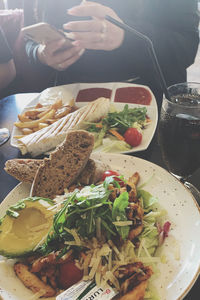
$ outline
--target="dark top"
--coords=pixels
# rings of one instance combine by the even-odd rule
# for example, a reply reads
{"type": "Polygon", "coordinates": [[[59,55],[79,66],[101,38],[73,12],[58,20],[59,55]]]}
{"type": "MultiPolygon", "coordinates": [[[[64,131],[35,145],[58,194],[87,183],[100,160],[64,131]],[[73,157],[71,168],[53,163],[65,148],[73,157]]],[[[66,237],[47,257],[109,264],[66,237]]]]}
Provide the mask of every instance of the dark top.
{"type": "MultiPolygon", "coordinates": [[[[197,0],[169,0],[165,1],[157,0],[100,0],[95,1],[111,7],[123,21],[149,37],[152,41],[162,70],[168,86],[175,83],[186,81],[186,70],[194,61],[199,42],[198,27],[199,20],[197,8],[197,0]]],[[[161,89],[157,78],[144,42],[127,32],[123,43],[119,48],[112,51],[92,50],[87,50],[80,59],[65,71],[58,72],[57,77],[57,84],[63,84],[77,82],[93,82],[122,81],[139,76],[141,83],[149,85],[153,91],[161,89]]],[[[63,24],[76,19],[75,17],[67,15],[67,9],[80,3],[80,0],[48,0],[48,6],[44,1],[39,1],[43,7],[39,13],[42,20],[61,28],[63,24]]],[[[37,46],[34,42],[28,41],[26,45],[26,51],[32,63],[37,64],[42,69],[42,65],[37,62],[36,52],[37,46]]]]}
{"type": "Polygon", "coordinates": [[[8,44],[5,36],[3,31],[0,26],[0,64],[2,63],[6,63],[12,59],[12,52],[8,44]]]}

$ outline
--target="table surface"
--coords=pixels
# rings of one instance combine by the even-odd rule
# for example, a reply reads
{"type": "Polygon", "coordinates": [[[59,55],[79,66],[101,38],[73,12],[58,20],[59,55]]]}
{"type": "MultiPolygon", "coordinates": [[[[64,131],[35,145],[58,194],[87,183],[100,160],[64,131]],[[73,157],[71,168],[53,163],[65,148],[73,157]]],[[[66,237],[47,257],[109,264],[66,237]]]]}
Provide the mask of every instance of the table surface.
{"type": "MultiPolygon", "coordinates": [[[[11,133],[14,121],[17,119],[17,116],[27,104],[29,102],[38,94],[20,94],[9,96],[5,98],[0,100],[0,128],[7,127],[11,133]]],[[[7,195],[19,182],[4,171],[4,166],[6,161],[10,159],[22,157],[19,150],[15,148],[10,145],[10,139],[6,143],[0,146],[0,203],[7,195]]],[[[146,151],[138,152],[133,155],[152,162],[162,167],[165,167],[161,157],[160,149],[157,143],[157,138],[156,133],[150,145],[146,151]]],[[[200,299],[200,276],[184,300],[195,300],[200,299]]],[[[189,181],[194,185],[200,190],[200,169],[199,169],[191,176],[189,181]]]]}

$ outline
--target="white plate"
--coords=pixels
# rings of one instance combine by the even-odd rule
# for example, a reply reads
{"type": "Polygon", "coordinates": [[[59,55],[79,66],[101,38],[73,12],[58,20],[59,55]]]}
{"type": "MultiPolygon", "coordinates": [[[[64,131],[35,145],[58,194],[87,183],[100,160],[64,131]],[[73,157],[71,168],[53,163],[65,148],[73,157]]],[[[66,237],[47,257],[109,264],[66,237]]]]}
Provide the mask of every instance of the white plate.
{"type": "MultiPolygon", "coordinates": [[[[124,153],[129,153],[146,150],[148,147],[154,135],[156,129],[158,117],[158,112],[156,100],[153,94],[150,89],[146,86],[127,83],[113,82],[108,83],[89,83],[91,84],[83,83],[66,85],[49,88],[43,91],[40,95],[35,97],[32,101],[27,104],[27,107],[31,107],[38,103],[38,102],[43,103],[50,103],[54,102],[56,98],[61,98],[63,101],[63,103],[68,103],[72,99],[76,99],[79,91],[84,89],[93,88],[106,88],[111,90],[112,92],[110,100],[114,103],[117,109],[122,110],[125,104],[125,103],[114,102],[115,95],[117,88],[132,87],[143,87],[149,91],[152,97],[150,105],[128,104],[130,108],[139,107],[147,107],[147,113],[151,120],[151,123],[147,127],[147,128],[143,130],[143,136],[141,144],[138,146],[133,148],[129,151],[121,152],[124,153]]],[[[13,136],[21,135],[21,131],[18,128],[14,126],[11,136],[11,146],[18,147],[17,141],[13,136]]],[[[80,107],[87,104],[89,102],[76,102],[76,106],[80,107]]],[[[26,108],[22,111],[24,111],[28,108],[26,108]]]]}
{"type": "MultiPolygon", "coordinates": [[[[162,251],[166,254],[167,264],[159,264],[160,274],[155,280],[155,284],[161,300],[180,300],[186,295],[196,280],[199,273],[200,267],[200,212],[197,204],[192,196],[186,188],[171,175],[167,171],[156,165],[147,161],[134,157],[118,154],[93,153],[92,157],[100,160],[110,165],[113,170],[117,170],[127,178],[134,172],[139,171],[141,178],[140,184],[148,181],[149,178],[153,178],[145,185],[145,189],[158,198],[162,207],[168,211],[167,220],[171,221],[171,230],[168,237],[165,241],[162,251]],[[176,259],[178,247],[180,247],[180,260],[176,259]]],[[[4,295],[3,300],[27,300],[32,293],[24,287],[22,283],[16,277],[9,263],[0,264],[0,286],[4,291],[4,295]],[[7,294],[5,297],[5,290],[7,294]]],[[[4,215],[6,209],[12,204],[29,194],[30,185],[24,184],[20,184],[5,198],[0,207],[0,216],[4,215]]],[[[0,288],[0,295],[2,293],[0,288]]]]}

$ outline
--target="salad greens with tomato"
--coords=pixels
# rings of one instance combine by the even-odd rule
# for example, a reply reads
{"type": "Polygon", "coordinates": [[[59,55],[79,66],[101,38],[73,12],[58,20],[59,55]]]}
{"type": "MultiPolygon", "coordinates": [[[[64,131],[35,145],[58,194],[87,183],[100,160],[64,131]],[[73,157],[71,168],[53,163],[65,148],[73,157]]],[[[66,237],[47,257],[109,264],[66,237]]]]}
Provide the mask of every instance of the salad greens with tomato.
{"type": "MultiPolygon", "coordinates": [[[[49,233],[45,243],[38,248],[39,252],[46,255],[64,243],[64,247],[60,253],[59,257],[72,250],[76,253],[84,252],[88,246],[95,238],[100,241],[114,241],[120,250],[120,243],[127,247],[132,246],[126,250],[131,252],[132,258],[151,266],[156,274],[156,268],[155,263],[161,260],[159,257],[155,256],[156,250],[164,241],[167,236],[170,229],[170,223],[166,222],[161,226],[161,218],[165,212],[160,209],[157,203],[158,199],[152,195],[141,186],[137,186],[137,198],[136,202],[131,202],[131,188],[129,178],[127,181],[117,171],[107,170],[102,177],[102,181],[96,185],[85,186],[80,190],[77,188],[72,192],[65,194],[61,209],[55,214],[52,229],[49,233]],[[141,227],[141,232],[137,234],[131,243],[126,242],[130,239],[130,232],[134,230],[134,223],[137,229],[141,227]],[[141,221],[139,213],[140,209],[143,211],[141,221]],[[111,197],[114,191],[116,191],[115,197],[111,197]],[[134,209],[130,215],[131,206],[134,209]],[[141,225],[136,222],[142,221],[141,225]],[[86,245],[82,241],[87,241],[86,245]]],[[[146,295],[148,299],[155,300],[159,299],[156,292],[151,285],[154,279],[150,279],[146,295]]],[[[108,258],[105,254],[105,262],[108,258]]]]}
{"type": "MultiPolygon", "coordinates": [[[[39,200],[52,205],[44,207],[46,216],[51,215],[50,226],[45,234],[41,236],[37,245],[20,255],[25,263],[25,268],[35,269],[32,273],[39,278],[51,270],[56,274],[55,278],[59,283],[58,288],[67,289],[82,279],[95,281],[96,285],[107,282],[124,294],[123,288],[126,284],[126,292],[131,288],[139,285],[138,280],[142,282],[141,275],[149,282],[144,299],[157,300],[157,296],[151,286],[153,276],[156,272],[155,263],[160,262],[161,258],[155,254],[158,246],[162,244],[167,236],[170,229],[170,222],[163,223],[162,217],[165,212],[161,210],[157,203],[158,199],[142,188],[145,184],[138,186],[140,177],[138,171],[126,180],[124,176],[113,170],[106,170],[103,175],[100,182],[86,186],[75,185],[70,191],[66,190],[64,195],[57,196],[54,200],[39,197],[27,198],[10,207],[8,216],[14,219],[20,217],[15,214],[24,209],[24,200],[35,203],[39,200]],[[126,268],[130,273],[122,273],[126,268]],[[32,258],[30,264],[30,258],[26,259],[30,254],[32,258]],[[37,260],[32,260],[35,253],[37,260]],[[52,266],[56,267],[47,269],[52,266]]],[[[29,221],[28,217],[22,226],[27,227],[29,221]]],[[[55,281],[49,283],[55,288],[55,281]]],[[[41,229],[41,225],[36,229],[38,233],[41,229]]],[[[14,266],[22,266],[21,261],[14,266]]],[[[16,275],[20,278],[19,271],[16,275]]],[[[15,237],[14,233],[11,238],[15,237]]]]}
{"type": "MultiPolygon", "coordinates": [[[[102,177],[102,182],[97,185],[92,184],[92,185],[83,187],[81,190],[76,189],[72,192],[65,194],[65,201],[62,200],[62,208],[54,215],[53,227],[49,234],[45,243],[40,247],[40,251],[45,255],[55,249],[55,245],[59,245],[60,242],[70,240],[72,238],[71,233],[67,230],[75,229],[77,234],[83,238],[90,239],[98,235],[98,226],[102,227],[100,231],[104,231],[107,239],[119,236],[125,241],[128,237],[130,229],[129,220],[127,216],[127,209],[130,205],[130,201],[128,189],[128,184],[124,177],[117,172],[112,170],[106,170],[102,177]],[[110,197],[113,190],[110,186],[119,191],[115,199],[111,200],[110,197]],[[117,224],[121,222],[127,222],[127,225],[122,226],[117,224]]],[[[154,197],[142,187],[137,189],[137,194],[140,205],[144,211],[144,225],[145,230],[139,235],[140,239],[146,240],[146,249],[152,256],[159,242],[159,233],[164,230],[163,240],[167,235],[169,228],[167,230],[160,227],[160,232],[157,227],[158,218],[164,214],[162,210],[158,209],[157,204],[158,199],[154,197]],[[153,212],[155,207],[155,214],[153,212]]],[[[66,252],[73,246],[68,246],[62,250],[66,252]]]]}
{"type": "Polygon", "coordinates": [[[138,146],[142,141],[142,133],[143,129],[147,126],[150,121],[147,115],[147,107],[141,107],[129,108],[127,103],[121,111],[117,111],[109,112],[107,116],[98,123],[87,123],[88,126],[86,130],[93,133],[95,137],[95,144],[94,148],[104,145],[102,151],[108,152],[114,147],[120,151],[127,151],[134,147],[138,146]]]}

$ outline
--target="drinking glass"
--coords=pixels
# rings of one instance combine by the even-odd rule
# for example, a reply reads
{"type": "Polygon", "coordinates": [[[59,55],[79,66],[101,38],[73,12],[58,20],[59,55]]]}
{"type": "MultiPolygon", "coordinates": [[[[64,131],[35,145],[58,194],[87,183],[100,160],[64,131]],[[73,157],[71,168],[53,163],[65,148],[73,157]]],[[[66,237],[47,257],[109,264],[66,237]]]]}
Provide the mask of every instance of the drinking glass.
{"type": "Polygon", "coordinates": [[[200,192],[192,184],[187,181],[190,176],[200,167],[200,83],[195,83],[189,82],[187,83],[182,83],[171,86],[168,89],[170,99],[163,98],[161,112],[158,129],[158,140],[161,150],[163,160],[169,172],[181,181],[191,192],[200,205],[200,192]]]}

